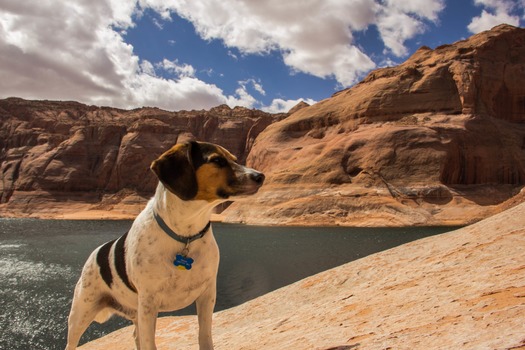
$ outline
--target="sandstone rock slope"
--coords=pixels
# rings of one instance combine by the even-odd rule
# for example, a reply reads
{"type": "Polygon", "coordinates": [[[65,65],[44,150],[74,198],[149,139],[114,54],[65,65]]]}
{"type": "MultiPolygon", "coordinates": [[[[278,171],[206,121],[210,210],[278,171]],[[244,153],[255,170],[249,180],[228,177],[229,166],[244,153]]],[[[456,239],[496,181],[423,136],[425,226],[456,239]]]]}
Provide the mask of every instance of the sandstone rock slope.
{"type": "MultiPolygon", "coordinates": [[[[459,230],[409,243],[347,264],[305,279],[234,308],[216,313],[214,320],[214,335],[217,350],[249,350],[299,349],[340,350],[361,349],[365,350],[384,349],[436,350],[449,349],[525,349],[525,257],[522,250],[525,245],[525,203],[495,216],[459,230]]],[[[197,321],[195,316],[159,318],[157,334],[159,350],[178,349],[197,349],[197,321]]],[[[133,349],[132,330],[130,326],[81,347],[85,350],[113,349],[133,349]]]]}
{"type": "Polygon", "coordinates": [[[399,225],[467,224],[499,211],[499,204],[517,194],[525,182],[525,37],[525,29],[502,25],[465,40],[433,49],[422,47],[404,63],[396,67],[378,69],[372,72],[360,83],[312,106],[301,108],[287,118],[268,127],[257,139],[248,157],[248,163],[266,173],[268,181],[251,205],[235,205],[229,210],[227,219],[260,224],[399,225]]]}

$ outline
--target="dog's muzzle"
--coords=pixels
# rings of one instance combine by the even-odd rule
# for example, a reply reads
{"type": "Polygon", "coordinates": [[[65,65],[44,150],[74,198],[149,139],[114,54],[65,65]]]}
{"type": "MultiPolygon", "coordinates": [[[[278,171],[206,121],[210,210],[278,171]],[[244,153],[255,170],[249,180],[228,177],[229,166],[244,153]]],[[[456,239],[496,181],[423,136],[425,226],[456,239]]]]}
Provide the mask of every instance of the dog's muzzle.
{"type": "Polygon", "coordinates": [[[257,193],[259,189],[263,184],[266,176],[262,173],[250,168],[244,167],[240,167],[236,173],[236,181],[231,187],[233,191],[229,196],[242,196],[251,195],[257,193]]]}
{"type": "Polygon", "coordinates": [[[251,171],[248,176],[250,179],[252,181],[259,187],[263,185],[265,179],[265,175],[263,173],[255,171],[256,170],[250,169],[251,171]]]}

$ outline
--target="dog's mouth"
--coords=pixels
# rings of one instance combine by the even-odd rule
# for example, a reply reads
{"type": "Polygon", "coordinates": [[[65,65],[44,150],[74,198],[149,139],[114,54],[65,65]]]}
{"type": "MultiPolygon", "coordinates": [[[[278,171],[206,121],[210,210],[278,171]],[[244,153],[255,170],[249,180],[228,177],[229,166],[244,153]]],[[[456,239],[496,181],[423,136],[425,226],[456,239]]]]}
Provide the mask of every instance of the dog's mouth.
{"type": "Polygon", "coordinates": [[[217,192],[218,196],[224,199],[228,199],[230,197],[240,197],[249,196],[257,193],[261,186],[263,185],[265,177],[264,174],[258,172],[245,177],[244,176],[244,181],[238,183],[234,183],[230,185],[229,189],[219,189],[217,192]]]}
{"type": "Polygon", "coordinates": [[[258,192],[258,191],[261,186],[259,185],[254,185],[248,186],[244,185],[246,186],[237,186],[232,188],[228,190],[222,189],[218,189],[217,194],[220,198],[227,199],[231,197],[238,197],[249,196],[254,194],[258,192]]]}

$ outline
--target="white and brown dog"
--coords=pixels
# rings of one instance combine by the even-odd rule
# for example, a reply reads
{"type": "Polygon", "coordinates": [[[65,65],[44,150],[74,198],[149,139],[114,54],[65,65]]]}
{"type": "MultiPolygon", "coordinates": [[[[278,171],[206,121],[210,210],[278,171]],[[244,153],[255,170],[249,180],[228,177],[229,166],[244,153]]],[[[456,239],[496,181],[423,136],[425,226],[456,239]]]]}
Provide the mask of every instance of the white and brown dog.
{"type": "Polygon", "coordinates": [[[75,349],[81,336],[92,321],[103,322],[113,314],[118,314],[131,320],[135,326],[135,342],[138,350],[156,350],[155,339],[156,318],[159,312],[177,310],[196,302],[199,327],[199,349],[213,349],[211,325],[216,296],[216,279],[219,261],[219,251],[210,224],[212,208],[227,199],[256,193],[264,181],[264,174],[236,163],[236,158],[224,148],[210,143],[192,142],[176,145],[153,162],[151,168],[160,180],[154,196],[133,223],[128,233],[96,249],[87,260],[75,289],[73,301],[68,321],[68,339],[66,350],[75,349]]]}

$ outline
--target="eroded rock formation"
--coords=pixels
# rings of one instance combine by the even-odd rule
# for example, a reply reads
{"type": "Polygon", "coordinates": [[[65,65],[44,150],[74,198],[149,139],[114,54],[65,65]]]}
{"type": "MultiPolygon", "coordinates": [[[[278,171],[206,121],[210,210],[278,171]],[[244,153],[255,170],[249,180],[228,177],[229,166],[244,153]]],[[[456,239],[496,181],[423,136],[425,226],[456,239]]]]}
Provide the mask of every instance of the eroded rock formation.
{"type": "Polygon", "coordinates": [[[381,225],[432,224],[462,224],[478,220],[498,209],[493,206],[513,196],[525,182],[525,57],[525,29],[502,25],[492,30],[475,35],[468,39],[433,49],[422,47],[404,63],[396,67],[378,69],[372,72],[360,83],[310,107],[302,108],[284,120],[268,127],[258,138],[248,158],[248,164],[266,172],[269,182],[259,194],[256,206],[240,205],[230,208],[230,219],[258,223],[381,225]]]}
{"type": "Polygon", "coordinates": [[[73,102],[29,101],[13,98],[0,100],[0,177],[0,204],[3,215],[55,215],[72,210],[92,209],[111,210],[116,205],[126,205],[126,198],[132,214],[138,211],[146,198],[153,193],[157,180],[149,170],[150,162],[175,143],[195,139],[222,144],[244,161],[257,135],[269,124],[286,116],[286,114],[274,115],[238,107],[233,109],[223,105],[204,111],[169,112],[154,108],[144,108],[128,111],[112,108],[89,106],[73,102]]]}

